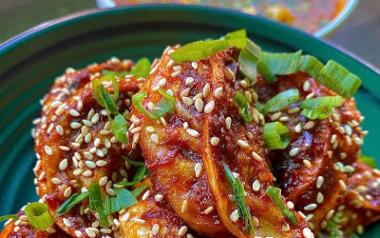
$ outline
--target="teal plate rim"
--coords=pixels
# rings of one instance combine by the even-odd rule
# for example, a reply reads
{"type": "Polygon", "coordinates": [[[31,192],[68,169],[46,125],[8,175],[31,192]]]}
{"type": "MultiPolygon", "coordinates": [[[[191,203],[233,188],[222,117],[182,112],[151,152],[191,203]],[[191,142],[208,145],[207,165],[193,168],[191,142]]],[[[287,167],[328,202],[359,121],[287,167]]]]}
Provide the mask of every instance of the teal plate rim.
{"type": "MultiPolygon", "coordinates": [[[[23,59],[19,57],[13,58],[10,60],[3,60],[9,55],[20,47],[25,45],[29,42],[44,37],[44,35],[60,29],[66,26],[80,22],[84,20],[114,14],[126,14],[131,11],[151,11],[156,10],[173,11],[195,11],[217,15],[227,14],[243,20],[254,20],[259,22],[264,26],[270,25],[281,33],[291,35],[297,35],[308,43],[316,46],[324,45],[324,48],[329,48],[330,53],[335,50],[338,58],[346,57],[350,58],[350,64],[345,66],[349,68],[359,64],[364,67],[372,74],[380,78],[380,70],[370,63],[346,49],[326,40],[323,40],[303,31],[259,16],[255,16],[235,10],[226,9],[206,6],[194,5],[164,4],[150,4],[148,5],[122,6],[104,9],[91,9],[78,12],[59,18],[48,21],[35,26],[19,34],[0,44],[0,65],[4,65],[0,70],[0,76],[6,72],[23,59]]],[[[363,86],[380,100],[380,84],[363,80],[363,86]]],[[[297,49],[297,44],[293,43],[292,46],[297,49]]],[[[360,76],[361,72],[355,72],[360,76]]],[[[38,48],[33,50],[37,52],[38,48]]]]}

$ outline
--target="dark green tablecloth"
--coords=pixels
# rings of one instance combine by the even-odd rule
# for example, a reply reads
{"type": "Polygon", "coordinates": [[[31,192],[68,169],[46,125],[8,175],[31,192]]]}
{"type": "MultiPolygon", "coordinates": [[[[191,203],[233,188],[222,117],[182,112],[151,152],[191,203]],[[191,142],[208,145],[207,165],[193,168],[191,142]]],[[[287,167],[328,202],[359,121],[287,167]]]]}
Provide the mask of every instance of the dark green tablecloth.
{"type": "MultiPolygon", "coordinates": [[[[1,42],[35,25],[47,20],[65,15],[73,12],[96,7],[95,0],[0,0],[0,42],[1,42]]],[[[326,39],[338,46],[344,47],[374,65],[380,68],[380,0],[360,0],[357,7],[349,19],[335,32],[326,39]]]]}

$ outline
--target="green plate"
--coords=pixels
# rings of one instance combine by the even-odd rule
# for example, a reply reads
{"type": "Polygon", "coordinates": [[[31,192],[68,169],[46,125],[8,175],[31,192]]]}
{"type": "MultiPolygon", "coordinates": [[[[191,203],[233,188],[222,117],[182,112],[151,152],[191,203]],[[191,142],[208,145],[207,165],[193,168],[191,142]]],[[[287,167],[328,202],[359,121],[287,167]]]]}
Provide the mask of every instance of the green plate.
{"type": "MultiPolygon", "coordinates": [[[[158,57],[167,44],[183,43],[210,37],[218,37],[230,31],[241,28],[247,29],[250,36],[266,50],[277,51],[294,51],[299,49],[316,56],[322,60],[334,59],[360,76],[363,80],[363,86],[357,94],[358,106],[366,117],[363,127],[371,131],[367,138],[363,150],[366,155],[376,156],[380,127],[376,126],[380,112],[380,77],[377,71],[359,60],[310,35],[267,20],[233,11],[196,6],[161,5],[157,6],[142,6],[119,8],[97,11],[92,10],[40,25],[0,45],[0,153],[1,157],[0,168],[0,186],[4,192],[0,195],[0,215],[16,211],[27,202],[37,200],[34,190],[32,169],[35,159],[33,148],[33,141],[30,135],[32,119],[38,116],[40,111],[39,100],[49,89],[55,77],[61,74],[69,65],[77,68],[85,66],[96,61],[103,61],[113,56],[136,59],[143,56],[158,57]]],[[[364,237],[377,237],[380,232],[380,224],[371,227],[364,237]]]]}

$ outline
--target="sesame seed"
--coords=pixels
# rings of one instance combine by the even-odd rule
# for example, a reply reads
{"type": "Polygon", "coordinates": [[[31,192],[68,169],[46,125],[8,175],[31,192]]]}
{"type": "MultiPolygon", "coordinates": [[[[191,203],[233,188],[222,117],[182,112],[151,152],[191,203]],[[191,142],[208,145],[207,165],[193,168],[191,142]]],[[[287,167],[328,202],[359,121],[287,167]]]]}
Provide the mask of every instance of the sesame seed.
{"type": "Polygon", "coordinates": [[[316,202],[319,204],[323,203],[324,199],[324,197],[322,193],[319,192],[317,193],[316,202]]]}
{"type": "Polygon", "coordinates": [[[167,81],[166,78],[161,78],[158,83],[158,85],[162,87],[163,86],[165,85],[167,81]]]}
{"type": "MultiPolygon", "coordinates": [[[[108,164],[107,163],[105,160],[98,160],[97,162],[96,160],[96,164],[98,167],[102,167],[108,164]]],[[[89,162],[91,162],[90,160],[89,162]]]]}
{"type": "Polygon", "coordinates": [[[307,227],[303,229],[303,234],[305,237],[306,238],[314,238],[314,235],[310,229],[310,228],[307,227]]]}
{"type": "Polygon", "coordinates": [[[305,81],[303,85],[303,90],[305,91],[309,91],[310,89],[311,84],[310,83],[309,81],[305,81]]]}
{"type": "Polygon", "coordinates": [[[96,232],[95,234],[94,228],[86,228],[85,231],[87,235],[91,238],[95,238],[96,236],[96,232]]]}
{"type": "Polygon", "coordinates": [[[80,113],[74,109],[70,109],[69,112],[70,115],[74,117],[76,117],[80,115],[80,113]]]}
{"type": "Polygon", "coordinates": [[[197,69],[198,67],[198,63],[196,62],[192,62],[191,64],[193,69],[197,69]]]}
{"type": "Polygon", "coordinates": [[[277,112],[273,114],[270,116],[270,118],[273,122],[274,121],[278,120],[281,116],[282,113],[281,112],[277,112]]]}
{"type": "Polygon", "coordinates": [[[300,148],[296,147],[294,148],[292,148],[289,152],[289,156],[294,157],[292,156],[296,156],[300,151],[300,148]]]}
{"type": "Polygon", "coordinates": [[[339,184],[340,188],[344,191],[347,189],[345,182],[343,180],[339,180],[339,184]]]}
{"type": "Polygon", "coordinates": [[[82,237],[83,235],[81,231],[79,230],[75,230],[74,232],[76,237],[82,237]]]}
{"type": "Polygon", "coordinates": [[[247,88],[248,86],[248,82],[245,80],[241,80],[240,82],[240,86],[244,88],[247,88]]]}
{"type": "Polygon", "coordinates": [[[181,208],[181,213],[185,213],[187,211],[188,205],[188,200],[183,200],[181,208]]]}
{"type": "Polygon", "coordinates": [[[210,84],[208,83],[203,87],[202,92],[202,94],[205,99],[209,94],[210,92],[210,84]]]}
{"type": "Polygon", "coordinates": [[[205,113],[211,113],[213,110],[215,106],[215,102],[213,100],[209,102],[205,105],[204,110],[205,113]]]}
{"type": "Polygon", "coordinates": [[[191,88],[187,88],[183,90],[180,94],[181,97],[184,97],[189,95],[190,89],[191,88]]]}
{"type": "Polygon", "coordinates": [[[143,195],[141,199],[144,201],[145,200],[149,197],[150,193],[150,192],[148,189],[143,195]]]}
{"type": "Polygon", "coordinates": [[[214,209],[213,206],[211,206],[207,207],[204,211],[204,215],[205,213],[206,215],[211,213],[214,209]]]}
{"type": "Polygon", "coordinates": [[[230,218],[232,222],[237,222],[239,218],[239,213],[238,209],[236,209],[230,214],[230,218]]]}
{"type": "Polygon", "coordinates": [[[306,130],[312,129],[315,125],[315,122],[313,121],[309,121],[302,127],[306,130]]]}
{"type": "Polygon", "coordinates": [[[195,175],[197,177],[199,177],[202,171],[202,164],[198,162],[197,162],[194,167],[195,175]]]}
{"type": "Polygon", "coordinates": [[[219,99],[220,98],[223,96],[223,87],[219,87],[214,90],[214,94],[215,98],[219,99]]]}
{"type": "Polygon", "coordinates": [[[190,106],[193,104],[193,100],[191,98],[187,97],[182,97],[182,100],[185,105],[190,106]]]}
{"type": "Polygon", "coordinates": [[[260,181],[256,179],[253,183],[252,186],[253,191],[258,192],[260,190],[261,186],[261,185],[260,181]]]}
{"type": "Polygon", "coordinates": [[[63,171],[64,170],[68,167],[68,160],[67,159],[63,159],[59,164],[59,169],[63,171]]]}
{"type": "Polygon", "coordinates": [[[117,195],[116,194],[116,192],[111,188],[106,188],[106,193],[111,196],[117,195]]]}
{"type": "Polygon", "coordinates": [[[183,122],[183,127],[185,130],[189,128],[188,122],[183,122]]]}
{"type": "Polygon", "coordinates": [[[326,216],[326,220],[327,220],[331,219],[335,212],[335,210],[333,209],[329,211],[326,216]]]}
{"type": "Polygon", "coordinates": [[[164,198],[165,197],[161,194],[156,194],[154,198],[155,200],[155,201],[159,202],[163,200],[164,198]]]}
{"type": "Polygon", "coordinates": [[[289,121],[289,117],[287,116],[283,116],[279,118],[279,121],[284,122],[285,122],[289,121]]]}
{"type": "Polygon", "coordinates": [[[62,151],[70,151],[70,147],[64,146],[59,146],[59,149],[62,151]]]}
{"type": "Polygon", "coordinates": [[[196,94],[193,98],[193,100],[195,100],[199,98],[202,98],[202,93],[200,93],[196,94]]]}
{"type": "Polygon", "coordinates": [[[203,110],[204,104],[202,99],[201,98],[197,98],[195,101],[195,107],[198,112],[202,112],[203,110]]]}
{"type": "Polygon", "coordinates": [[[71,227],[72,225],[72,224],[67,218],[63,218],[63,222],[66,227],[71,227]]]}
{"type": "Polygon", "coordinates": [[[189,128],[187,129],[186,130],[187,134],[188,134],[193,137],[197,137],[201,134],[199,132],[193,129],[189,128]]]}
{"type": "Polygon", "coordinates": [[[87,151],[83,152],[84,157],[87,159],[92,160],[93,158],[93,154],[87,151]]]}
{"type": "Polygon", "coordinates": [[[316,188],[319,189],[322,187],[324,181],[324,177],[322,176],[318,176],[316,182],[316,188]]]}
{"type": "Polygon", "coordinates": [[[152,133],[155,131],[154,127],[150,126],[147,126],[146,129],[147,132],[152,133]]]}
{"type": "Polygon", "coordinates": [[[263,161],[264,159],[258,154],[254,151],[252,151],[252,155],[255,160],[259,161],[263,161]]]}
{"type": "Polygon", "coordinates": [[[215,137],[212,137],[210,141],[211,143],[211,145],[216,146],[219,144],[220,140],[220,138],[213,136],[215,137]]]}
{"type": "Polygon", "coordinates": [[[300,133],[302,131],[302,127],[300,123],[295,126],[294,130],[296,133],[300,133]]]}
{"type": "Polygon", "coordinates": [[[70,126],[72,129],[77,129],[81,127],[81,124],[77,122],[72,122],[71,121],[70,126]]]}
{"type": "Polygon", "coordinates": [[[154,224],[152,227],[152,235],[154,236],[158,235],[160,227],[158,224],[154,224]]]}
{"type": "Polygon", "coordinates": [[[151,134],[150,138],[154,143],[158,144],[159,143],[159,139],[157,134],[151,134]]]}
{"type": "Polygon", "coordinates": [[[358,145],[362,145],[363,144],[363,140],[360,138],[356,136],[354,138],[354,143],[358,145]]]}
{"type": "Polygon", "coordinates": [[[44,151],[45,151],[47,155],[52,155],[53,154],[53,150],[51,149],[52,148],[46,145],[44,147],[44,151]]]}
{"type": "Polygon", "coordinates": [[[85,161],[85,165],[90,169],[92,169],[96,168],[96,166],[95,162],[91,161],[85,161]]]}
{"type": "Polygon", "coordinates": [[[229,130],[231,128],[232,120],[230,117],[227,117],[225,120],[226,128],[229,130]]]}
{"type": "Polygon", "coordinates": [[[187,232],[188,230],[187,226],[183,226],[179,228],[181,229],[178,230],[178,234],[176,235],[180,236],[184,236],[187,232]]]}
{"type": "Polygon", "coordinates": [[[54,176],[51,180],[52,183],[56,185],[61,184],[61,180],[55,177],[54,176]]]}
{"type": "Polygon", "coordinates": [[[71,187],[67,187],[64,191],[63,193],[64,197],[68,198],[69,197],[71,196],[72,192],[72,188],[71,187]]]}
{"type": "Polygon", "coordinates": [[[101,144],[101,140],[99,138],[95,138],[94,142],[94,146],[97,147],[101,144]]]}
{"type": "Polygon", "coordinates": [[[58,125],[55,127],[57,133],[62,136],[64,135],[64,130],[62,126],[58,125]]]}
{"type": "Polygon", "coordinates": [[[305,212],[306,211],[310,211],[313,210],[317,208],[317,204],[313,203],[310,204],[304,207],[305,212]]]}
{"type": "Polygon", "coordinates": [[[155,105],[154,104],[153,102],[148,102],[147,106],[149,110],[153,110],[155,105]]]}
{"type": "MultiPolygon", "coordinates": [[[[175,77],[179,75],[181,72],[182,71],[174,71],[171,75],[171,77],[175,77]]],[[[174,67],[173,66],[173,68],[174,68],[174,67]]]]}
{"type": "Polygon", "coordinates": [[[100,114],[96,113],[92,116],[91,121],[92,122],[90,123],[95,124],[99,121],[99,115],[100,114]]]}
{"type": "Polygon", "coordinates": [[[248,148],[249,146],[249,145],[246,141],[242,140],[237,140],[237,144],[242,148],[248,148]]]}
{"type": "Polygon", "coordinates": [[[315,92],[311,92],[313,93],[309,93],[306,97],[306,99],[309,99],[314,97],[315,96],[315,92]]]}
{"type": "Polygon", "coordinates": [[[303,162],[303,163],[307,168],[311,168],[312,166],[311,162],[308,160],[304,159],[303,162]]]}
{"type": "Polygon", "coordinates": [[[106,185],[108,181],[108,177],[106,176],[105,176],[99,179],[99,185],[102,186],[106,185]]]}
{"type": "Polygon", "coordinates": [[[185,80],[185,84],[188,85],[192,84],[194,82],[194,78],[192,77],[187,77],[185,80]]]}
{"type": "Polygon", "coordinates": [[[142,225],[145,224],[145,220],[138,218],[134,218],[133,221],[138,224],[142,225]]]}
{"type": "Polygon", "coordinates": [[[98,149],[96,150],[96,154],[98,157],[102,157],[101,158],[105,156],[104,152],[102,151],[104,150],[98,149]]]}
{"type": "Polygon", "coordinates": [[[86,177],[91,177],[92,175],[92,171],[90,170],[86,170],[81,174],[86,177]]]}
{"type": "Polygon", "coordinates": [[[174,94],[173,90],[169,89],[165,92],[171,96],[175,95],[174,94]]]}
{"type": "Polygon", "coordinates": [[[83,119],[82,122],[83,124],[89,127],[92,127],[93,124],[92,123],[90,120],[83,119]]]}
{"type": "Polygon", "coordinates": [[[141,126],[137,127],[136,127],[130,130],[130,133],[134,134],[135,133],[140,132],[142,128],[141,126]]]}

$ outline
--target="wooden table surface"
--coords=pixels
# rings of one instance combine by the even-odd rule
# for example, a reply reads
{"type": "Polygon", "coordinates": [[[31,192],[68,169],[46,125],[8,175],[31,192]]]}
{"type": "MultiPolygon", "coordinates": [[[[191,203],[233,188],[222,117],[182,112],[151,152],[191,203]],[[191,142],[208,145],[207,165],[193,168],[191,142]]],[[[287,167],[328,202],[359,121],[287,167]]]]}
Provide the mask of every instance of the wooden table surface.
{"type": "MultiPolygon", "coordinates": [[[[352,52],[380,69],[380,0],[359,0],[359,4],[350,17],[332,34],[325,39],[352,52]]],[[[95,0],[0,0],[0,42],[1,42],[39,23],[74,12],[90,8],[96,8],[95,0]]]]}

